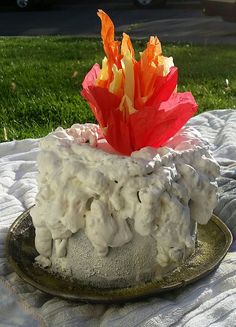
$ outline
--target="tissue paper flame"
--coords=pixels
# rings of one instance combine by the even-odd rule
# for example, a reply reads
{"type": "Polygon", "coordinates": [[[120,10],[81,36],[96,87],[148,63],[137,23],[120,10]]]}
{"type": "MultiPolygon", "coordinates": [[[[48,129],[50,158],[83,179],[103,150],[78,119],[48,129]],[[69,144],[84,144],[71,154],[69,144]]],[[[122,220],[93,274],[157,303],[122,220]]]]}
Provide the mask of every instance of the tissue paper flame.
{"type": "Polygon", "coordinates": [[[99,9],[98,14],[102,23],[101,35],[106,56],[103,60],[101,70],[98,64],[95,64],[84,80],[82,94],[88,101],[101,127],[108,142],[118,151],[124,154],[129,154],[133,151],[145,146],[160,146],[177,132],[196,111],[197,106],[191,93],[176,93],[178,75],[177,68],[174,66],[172,57],[167,58],[163,56],[160,42],[157,37],[152,36],[147,44],[147,48],[140,54],[140,60],[136,61],[133,47],[130,39],[128,35],[124,33],[121,43],[114,39],[114,26],[111,20],[107,14],[99,9]]]}

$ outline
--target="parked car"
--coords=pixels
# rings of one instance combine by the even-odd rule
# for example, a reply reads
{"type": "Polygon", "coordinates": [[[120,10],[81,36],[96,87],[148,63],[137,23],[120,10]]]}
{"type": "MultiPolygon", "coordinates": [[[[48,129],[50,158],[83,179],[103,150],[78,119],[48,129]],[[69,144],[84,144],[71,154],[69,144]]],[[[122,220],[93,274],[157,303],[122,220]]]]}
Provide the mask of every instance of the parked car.
{"type": "Polygon", "coordinates": [[[165,4],[167,0],[133,0],[134,4],[138,7],[143,8],[149,8],[155,5],[157,6],[161,6],[165,5],[165,4]]]}
{"type": "Polygon", "coordinates": [[[19,9],[26,9],[34,7],[46,8],[51,6],[53,4],[54,0],[15,0],[16,4],[19,9]]]}
{"type": "Polygon", "coordinates": [[[236,0],[202,0],[202,3],[203,11],[206,15],[213,16],[221,16],[224,20],[229,21],[235,21],[236,23],[236,0]]]}
{"type": "Polygon", "coordinates": [[[47,7],[53,4],[54,0],[0,0],[0,4],[7,5],[13,5],[19,9],[20,10],[26,10],[35,7],[39,7],[44,8],[42,7],[47,7]]]}

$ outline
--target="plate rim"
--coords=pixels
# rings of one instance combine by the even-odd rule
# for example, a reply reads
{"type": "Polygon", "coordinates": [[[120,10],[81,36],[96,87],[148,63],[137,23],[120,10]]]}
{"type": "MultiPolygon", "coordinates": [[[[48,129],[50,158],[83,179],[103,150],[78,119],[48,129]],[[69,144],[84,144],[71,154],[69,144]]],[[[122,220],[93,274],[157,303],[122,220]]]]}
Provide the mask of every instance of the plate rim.
{"type": "MultiPolygon", "coordinates": [[[[77,295],[73,294],[61,292],[53,288],[51,289],[39,283],[26,274],[27,273],[21,269],[12,257],[10,249],[10,242],[16,228],[28,215],[32,221],[32,217],[30,215],[30,211],[32,207],[24,211],[9,227],[5,243],[5,252],[7,260],[11,267],[21,279],[43,292],[54,296],[73,301],[78,301],[90,303],[99,303],[103,304],[120,303],[139,301],[149,297],[157,296],[162,293],[176,290],[193,283],[200,279],[205,277],[217,268],[226,255],[232,243],[233,239],[232,233],[223,221],[213,213],[209,221],[212,221],[221,231],[224,235],[225,240],[224,247],[221,254],[217,258],[206,270],[192,278],[186,278],[181,281],[171,283],[171,285],[166,285],[159,287],[154,287],[142,294],[132,294],[125,295],[115,294],[109,294],[109,291],[115,291],[115,289],[98,289],[101,291],[103,290],[106,294],[86,295],[78,293],[77,295]]],[[[87,287],[87,289],[96,291],[96,288],[91,288],[87,287]]],[[[131,289],[135,289],[135,287],[131,287],[131,289]]],[[[204,229],[205,225],[202,225],[204,229]]]]}

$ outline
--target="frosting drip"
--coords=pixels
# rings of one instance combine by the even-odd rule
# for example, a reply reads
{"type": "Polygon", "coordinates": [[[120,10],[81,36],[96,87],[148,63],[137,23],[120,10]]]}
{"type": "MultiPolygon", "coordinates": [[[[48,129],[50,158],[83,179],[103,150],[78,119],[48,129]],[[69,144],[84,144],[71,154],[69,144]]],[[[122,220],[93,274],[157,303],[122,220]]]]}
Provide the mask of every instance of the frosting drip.
{"type": "Polygon", "coordinates": [[[44,266],[50,265],[50,257],[52,253],[52,243],[53,239],[57,257],[65,257],[68,238],[82,228],[99,256],[107,256],[109,247],[120,247],[130,241],[133,236],[130,226],[131,219],[135,231],[143,236],[149,235],[156,239],[157,247],[157,263],[162,266],[167,266],[169,262],[179,262],[186,248],[193,249],[195,240],[192,231],[192,220],[201,224],[206,224],[210,218],[217,201],[217,186],[215,180],[219,173],[219,168],[217,164],[208,152],[207,145],[203,144],[197,131],[191,128],[184,128],[162,147],[157,149],[148,147],[132,153],[130,157],[121,155],[115,152],[104,139],[98,126],[93,124],[81,125],[77,124],[66,130],[59,128],[42,140],[40,146],[41,150],[37,160],[39,172],[38,179],[39,191],[36,198],[36,204],[31,213],[36,232],[35,244],[40,256],[36,259],[44,266]]]}

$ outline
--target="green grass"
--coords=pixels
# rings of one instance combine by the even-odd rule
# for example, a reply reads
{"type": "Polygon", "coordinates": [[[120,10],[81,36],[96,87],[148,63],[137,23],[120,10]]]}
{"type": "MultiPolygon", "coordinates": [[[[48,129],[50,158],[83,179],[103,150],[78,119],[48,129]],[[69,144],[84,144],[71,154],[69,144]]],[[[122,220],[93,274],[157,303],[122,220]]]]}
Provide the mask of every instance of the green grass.
{"type": "MultiPolygon", "coordinates": [[[[81,85],[84,76],[95,62],[100,63],[104,55],[100,40],[90,40],[74,38],[54,37],[40,37],[38,38],[0,38],[0,141],[4,140],[3,128],[6,127],[8,139],[20,139],[28,137],[39,137],[46,134],[57,126],[67,127],[75,123],[95,122],[93,116],[87,104],[80,95],[81,85]]],[[[163,51],[166,56],[173,56],[175,64],[179,69],[179,91],[191,91],[199,105],[199,113],[208,110],[219,108],[236,108],[236,50],[234,46],[208,46],[174,45],[168,44],[163,46],[163,51]],[[230,85],[225,84],[227,78],[230,85]]],[[[145,42],[137,40],[134,44],[136,51],[141,51],[145,46],[145,42]]]]}

